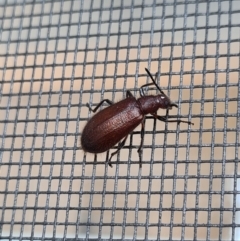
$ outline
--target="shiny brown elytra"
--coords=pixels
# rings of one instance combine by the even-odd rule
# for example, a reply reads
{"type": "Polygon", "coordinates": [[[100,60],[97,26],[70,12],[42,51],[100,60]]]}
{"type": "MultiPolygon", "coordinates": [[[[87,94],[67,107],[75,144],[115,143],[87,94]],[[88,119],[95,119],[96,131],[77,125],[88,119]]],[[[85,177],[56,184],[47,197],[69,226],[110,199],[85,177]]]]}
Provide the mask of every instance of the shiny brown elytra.
{"type": "Polygon", "coordinates": [[[148,69],[145,68],[153,83],[143,85],[139,90],[141,98],[137,99],[128,90],[126,98],[121,101],[114,104],[108,99],[103,100],[92,110],[88,103],[87,106],[91,111],[96,112],[99,107],[106,101],[110,106],[102,110],[93,116],[88,122],[84,128],[81,137],[81,145],[84,151],[96,154],[104,152],[108,150],[118,143],[117,150],[112,153],[110,158],[107,163],[112,167],[111,162],[112,157],[119,152],[124,145],[129,134],[140,124],[142,125],[141,132],[141,142],[138,149],[139,157],[139,165],[142,166],[142,151],[144,136],[144,122],[146,114],[150,114],[155,118],[164,122],[172,122],[192,124],[191,122],[179,120],[168,120],[168,110],[178,106],[170,100],[156,83],[157,73],[154,80],[148,69]],[[157,95],[145,95],[143,88],[154,84],[161,93],[157,95]],[[166,109],[166,116],[161,116],[157,115],[157,111],[159,108],[166,109]]]}

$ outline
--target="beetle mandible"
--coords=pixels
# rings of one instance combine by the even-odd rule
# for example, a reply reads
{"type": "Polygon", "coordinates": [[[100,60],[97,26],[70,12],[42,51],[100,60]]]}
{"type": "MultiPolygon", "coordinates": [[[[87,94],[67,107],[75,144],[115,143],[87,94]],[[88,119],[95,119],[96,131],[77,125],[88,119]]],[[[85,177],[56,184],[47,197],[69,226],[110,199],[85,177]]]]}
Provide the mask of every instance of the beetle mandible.
{"type": "Polygon", "coordinates": [[[96,112],[99,107],[105,102],[106,102],[110,105],[93,116],[88,122],[84,128],[81,137],[81,144],[84,151],[96,154],[107,151],[118,143],[117,150],[112,153],[107,163],[112,167],[111,161],[112,157],[118,153],[125,144],[128,135],[140,124],[142,125],[141,132],[141,141],[138,149],[139,157],[139,164],[141,169],[142,163],[142,152],[144,136],[144,123],[146,114],[151,114],[155,119],[165,122],[172,122],[194,124],[190,122],[181,120],[168,120],[168,111],[174,107],[179,107],[168,98],[156,82],[158,74],[157,72],[155,76],[155,81],[148,69],[144,68],[151,79],[152,83],[144,84],[139,90],[141,97],[137,99],[132,95],[130,91],[127,91],[126,98],[114,104],[113,102],[108,99],[102,100],[93,110],[88,103],[87,106],[91,111],[96,112]],[[161,94],[155,95],[145,95],[143,88],[154,84],[161,94]],[[166,109],[166,116],[161,116],[157,115],[157,111],[159,108],[166,109]]]}

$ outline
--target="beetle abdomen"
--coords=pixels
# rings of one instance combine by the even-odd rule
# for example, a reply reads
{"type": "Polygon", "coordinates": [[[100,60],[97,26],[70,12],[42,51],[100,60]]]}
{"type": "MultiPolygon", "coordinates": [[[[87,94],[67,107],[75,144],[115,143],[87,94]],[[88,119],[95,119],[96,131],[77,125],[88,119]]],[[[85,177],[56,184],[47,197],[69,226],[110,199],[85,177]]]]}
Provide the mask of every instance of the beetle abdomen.
{"type": "Polygon", "coordinates": [[[123,100],[117,103],[102,110],[92,117],[86,125],[82,133],[81,140],[82,147],[84,151],[92,153],[100,153],[106,151],[115,145],[131,132],[142,122],[143,116],[134,97],[123,100]]]}

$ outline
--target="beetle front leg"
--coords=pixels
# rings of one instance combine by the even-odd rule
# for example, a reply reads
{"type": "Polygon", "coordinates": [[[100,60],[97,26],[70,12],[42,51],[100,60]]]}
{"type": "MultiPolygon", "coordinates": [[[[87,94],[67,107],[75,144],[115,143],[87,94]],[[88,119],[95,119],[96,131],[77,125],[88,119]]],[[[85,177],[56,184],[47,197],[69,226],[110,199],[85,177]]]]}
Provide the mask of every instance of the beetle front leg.
{"type": "Polygon", "coordinates": [[[93,110],[90,106],[88,102],[86,105],[89,109],[91,111],[95,113],[100,106],[105,102],[106,102],[110,105],[114,104],[113,103],[112,101],[108,99],[103,99],[105,100],[102,100],[93,110]]]}
{"type": "Polygon", "coordinates": [[[141,140],[140,145],[138,149],[139,159],[139,165],[141,169],[142,167],[142,152],[144,140],[145,125],[145,123],[144,125],[145,120],[144,118],[141,124],[142,125],[141,132],[141,140]]]}
{"type": "Polygon", "coordinates": [[[128,136],[128,134],[123,140],[123,141],[119,143],[116,151],[112,153],[110,159],[107,161],[109,166],[112,167],[111,161],[112,157],[118,153],[122,148],[125,144],[126,140],[128,136]]]}
{"type": "Polygon", "coordinates": [[[178,124],[182,123],[186,123],[190,125],[190,124],[193,125],[194,125],[192,122],[180,120],[168,120],[168,118],[161,116],[158,115],[154,113],[151,113],[151,115],[152,115],[157,119],[164,122],[174,122],[178,124]]]}

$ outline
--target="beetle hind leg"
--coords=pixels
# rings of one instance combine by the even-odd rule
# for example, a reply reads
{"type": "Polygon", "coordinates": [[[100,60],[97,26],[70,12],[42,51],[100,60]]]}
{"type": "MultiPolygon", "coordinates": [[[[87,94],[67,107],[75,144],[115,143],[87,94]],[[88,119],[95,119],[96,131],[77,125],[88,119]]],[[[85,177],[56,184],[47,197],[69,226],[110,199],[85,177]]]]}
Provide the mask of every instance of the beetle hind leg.
{"type": "Polygon", "coordinates": [[[112,167],[112,163],[111,162],[112,157],[118,153],[122,148],[125,144],[126,140],[128,136],[126,136],[123,140],[123,141],[118,144],[117,150],[112,153],[111,154],[111,158],[110,156],[109,160],[107,160],[109,166],[112,167]]]}

